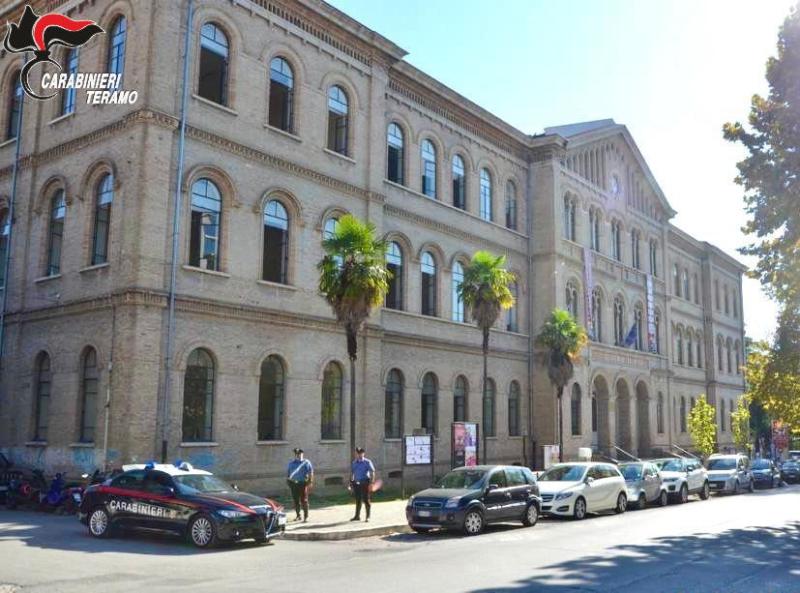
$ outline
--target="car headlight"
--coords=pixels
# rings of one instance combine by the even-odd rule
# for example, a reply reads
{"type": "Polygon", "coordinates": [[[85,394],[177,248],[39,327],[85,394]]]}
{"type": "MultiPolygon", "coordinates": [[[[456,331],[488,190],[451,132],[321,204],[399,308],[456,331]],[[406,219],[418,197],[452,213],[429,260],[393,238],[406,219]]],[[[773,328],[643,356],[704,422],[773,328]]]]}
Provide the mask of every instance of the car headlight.
{"type": "Polygon", "coordinates": [[[449,499],[448,499],[444,506],[444,508],[451,509],[457,508],[459,505],[461,501],[461,497],[453,497],[449,499]]]}
{"type": "Polygon", "coordinates": [[[248,513],[241,511],[222,509],[224,510],[217,511],[220,516],[230,519],[240,518],[246,516],[248,513]]]}
{"type": "Polygon", "coordinates": [[[555,500],[564,500],[570,498],[573,494],[573,492],[560,492],[562,493],[558,493],[555,497],[555,500]]]}

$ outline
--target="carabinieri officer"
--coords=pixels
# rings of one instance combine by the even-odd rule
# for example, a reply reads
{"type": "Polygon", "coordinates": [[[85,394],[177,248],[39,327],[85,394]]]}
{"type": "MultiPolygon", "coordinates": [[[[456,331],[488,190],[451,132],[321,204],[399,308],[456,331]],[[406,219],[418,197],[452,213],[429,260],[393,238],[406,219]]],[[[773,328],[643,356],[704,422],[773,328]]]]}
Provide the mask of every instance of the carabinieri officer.
{"type": "Polygon", "coordinates": [[[359,446],[356,450],[357,457],[352,463],[351,483],[356,502],[356,511],[354,516],[350,521],[356,521],[360,520],[360,514],[362,503],[363,502],[366,512],[366,517],[365,521],[369,522],[371,505],[370,501],[371,489],[371,484],[375,478],[375,468],[371,460],[365,458],[365,449],[359,446]]]}
{"type": "Polygon", "coordinates": [[[302,505],[304,523],[308,520],[308,492],[313,479],[313,467],[310,461],[304,458],[304,451],[298,447],[294,449],[295,458],[288,463],[287,470],[287,482],[290,488],[294,504],[296,515],[295,521],[300,521],[300,510],[302,505]]]}

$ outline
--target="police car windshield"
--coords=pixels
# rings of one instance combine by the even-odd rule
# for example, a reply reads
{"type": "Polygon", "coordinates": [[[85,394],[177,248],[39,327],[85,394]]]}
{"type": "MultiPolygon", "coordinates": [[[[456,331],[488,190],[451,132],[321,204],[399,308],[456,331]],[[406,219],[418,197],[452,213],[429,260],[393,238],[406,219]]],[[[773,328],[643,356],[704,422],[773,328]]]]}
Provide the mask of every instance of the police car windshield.
{"type": "Polygon", "coordinates": [[[486,471],[474,470],[465,470],[461,471],[452,471],[445,475],[439,482],[437,487],[444,489],[477,489],[486,474],[486,471]]]}
{"type": "Polygon", "coordinates": [[[215,492],[225,492],[231,489],[229,485],[213,475],[195,474],[182,475],[172,476],[179,490],[182,494],[193,494],[215,492]]]}
{"type": "Polygon", "coordinates": [[[567,465],[554,467],[548,470],[539,477],[539,481],[581,481],[586,470],[586,467],[578,465],[567,465]]]}
{"type": "Polygon", "coordinates": [[[684,471],[683,461],[678,459],[674,459],[669,461],[668,461],[660,468],[664,471],[684,471]]]}
{"type": "Polygon", "coordinates": [[[712,470],[730,470],[736,468],[736,460],[732,458],[718,458],[716,459],[710,459],[707,463],[707,469],[712,470]]]}
{"type": "Polygon", "coordinates": [[[623,476],[626,481],[631,481],[640,480],[642,475],[642,466],[638,465],[626,465],[621,467],[621,469],[623,476]]]}

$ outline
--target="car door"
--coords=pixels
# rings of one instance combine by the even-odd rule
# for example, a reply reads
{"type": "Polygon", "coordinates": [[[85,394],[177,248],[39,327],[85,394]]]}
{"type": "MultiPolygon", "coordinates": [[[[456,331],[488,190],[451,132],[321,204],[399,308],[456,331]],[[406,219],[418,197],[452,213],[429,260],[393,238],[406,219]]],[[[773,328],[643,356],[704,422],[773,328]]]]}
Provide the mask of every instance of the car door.
{"type": "Polygon", "coordinates": [[[647,463],[643,465],[643,477],[645,494],[647,501],[651,501],[657,498],[658,496],[659,485],[657,477],[657,473],[652,465],[647,463]]]}
{"type": "Polygon", "coordinates": [[[124,473],[113,479],[106,491],[107,495],[106,508],[113,522],[121,526],[138,526],[142,525],[140,506],[144,502],[146,495],[144,484],[145,470],[133,470],[124,473]]]}
{"type": "Polygon", "coordinates": [[[509,490],[505,473],[503,469],[497,469],[492,471],[489,477],[487,490],[484,496],[484,505],[486,509],[486,519],[489,521],[496,521],[504,519],[509,511],[511,500],[511,494],[509,490]]]}
{"type": "Polygon", "coordinates": [[[508,487],[511,494],[511,502],[509,506],[507,516],[513,518],[517,518],[522,517],[527,507],[528,501],[532,491],[532,486],[528,482],[522,467],[507,467],[505,472],[508,483],[508,487]]]}
{"type": "Polygon", "coordinates": [[[605,497],[604,502],[604,508],[615,508],[618,494],[620,490],[625,491],[624,483],[624,479],[619,471],[616,467],[609,465],[604,465],[601,469],[603,477],[605,497]]]}
{"type": "Polygon", "coordinates": [[[145,502],[147,506],[145,510],[149,516],[148,526],[155,529],[170,530],[179,530],[175,520],[178,516],[179,506],[177,498],[177,489],[171,477],[164,472],[152,470],[146,473],[143,484],[146,495],[145,502]]]}
{"type": "Polygon", "coordinates": [[[602,473],[598,465],[593,465],[588,468],[585,479],[586,483],[583,489],[583,495],[587,504],[587,511],[594,512],[603,508],[606,493],[604,491],[604,481],[602,473]]]}

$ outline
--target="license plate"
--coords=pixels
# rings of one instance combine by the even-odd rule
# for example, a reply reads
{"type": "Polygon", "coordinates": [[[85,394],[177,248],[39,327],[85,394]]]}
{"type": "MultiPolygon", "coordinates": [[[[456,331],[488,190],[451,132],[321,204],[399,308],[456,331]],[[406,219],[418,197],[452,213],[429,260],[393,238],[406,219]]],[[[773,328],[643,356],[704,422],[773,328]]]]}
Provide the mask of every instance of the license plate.
{"type": "Polygon", "coordinates": [[[287,522],[287,520],[286,516],[279,516],[278,519],[278,525],[281,526],[285,526],[287,522]]]}
{"type": "Polygon", "coordinates": [[[420,510],[417,514],[421,517],[431,517],[432,515],[431,511],[424,510],[420,510]]]}

